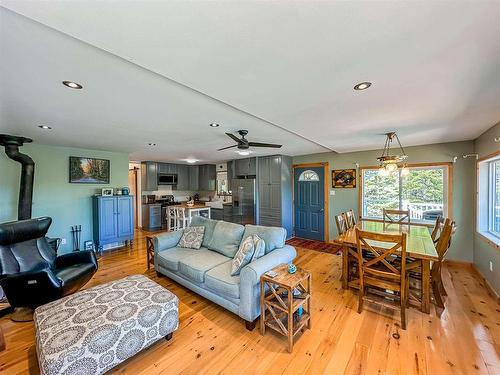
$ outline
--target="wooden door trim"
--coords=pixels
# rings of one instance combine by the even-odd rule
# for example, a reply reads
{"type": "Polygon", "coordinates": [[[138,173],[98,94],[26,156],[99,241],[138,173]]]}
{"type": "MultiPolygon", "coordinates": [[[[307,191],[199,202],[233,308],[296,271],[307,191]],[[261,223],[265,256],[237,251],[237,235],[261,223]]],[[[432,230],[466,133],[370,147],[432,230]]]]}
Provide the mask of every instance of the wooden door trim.
{"type": "Polygon", "coordinates": [[[329,243],[329,179],[329,162],[317,162],[315,163],[311,163],[293,164],[292,167],[293,171],[292,190],[292,195],[293,203],[292,205],[293,227],[295,231],[295,198],[294,194],[295,184],[295,168],[324,167],[324,242],[329,243]]]}

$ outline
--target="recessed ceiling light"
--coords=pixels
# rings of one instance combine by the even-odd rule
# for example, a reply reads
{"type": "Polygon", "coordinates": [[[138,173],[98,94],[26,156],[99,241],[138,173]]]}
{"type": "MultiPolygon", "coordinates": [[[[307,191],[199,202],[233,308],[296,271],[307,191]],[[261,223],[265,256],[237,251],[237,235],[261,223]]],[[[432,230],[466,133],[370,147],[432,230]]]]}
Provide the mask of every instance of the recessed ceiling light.
{"type": "Polygon", "coordinates": [[[52,128],[52,127],[45,125],[39,125],[38,127],[45,130],[51,130],[52,128]]]}
{"type": "Polygon", "coordinates": [[[186,159],[186,162],[192,164],[196,163],[198,161],[195,159],[186,159]]]}
{"type": "Polygon", "coordinates": [[[211,127],[215,127],[213,128],[218,127],[221,125],[217,123],[210,123],[209,126],[211,127]]]}
{"type": "Polygon", "coordinates": [[[370,82],[363,82],[359,83],[354,86],[354,90],[364,90],[370,87],[373,84],[370,82]]]}
{"type": "Polygon", "coordinates": [[[246,156],[251,154],[251,151],[249,150],[239,150],[237,151],[236,151],[239,155],[246,156]]]}
{"type": "Polygon", "coordinates": [[[63,81],[62,83],[66,86],[73,89],[82,89],[83,87],[82,85],[75,82],[69,81],[63,81]]]}
{"type": "Polygon", "coordinates": [[[157,144],[155,143],[148,143],[148,146],[157,146],[157,144]]]}

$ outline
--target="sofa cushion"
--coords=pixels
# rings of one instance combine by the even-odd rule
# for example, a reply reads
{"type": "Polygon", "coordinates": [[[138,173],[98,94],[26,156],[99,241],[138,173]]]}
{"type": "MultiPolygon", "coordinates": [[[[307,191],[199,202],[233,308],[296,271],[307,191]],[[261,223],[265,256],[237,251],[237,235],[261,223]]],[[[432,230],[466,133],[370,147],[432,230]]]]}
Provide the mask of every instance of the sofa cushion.
{"type": "Polygon", "coordinates": [[[242,225],[223,221],[219,221],[216,225],[213,234],[212,239],[208,247],[210,249],[218,252],[230,258],[233,258],[238,250],[245,229],[242,225]]]}
{"type": "Polygon", "coordinates": [[[183,248],[198,249],[201,247],[204,236],[205,226],[190,226],[192,227],[185,228],[182,236],[177,246],[183,248]]]}
{"type": "Polygon", "coordinates": [[[190,226],[203,226],[205,227],[204,238],[203,236],[202,247],[208,248],[208,244],[209,245],[212,238],[215,227],[218,221],[216,220],[206,218],[202,216],[193,216],[191,222],[190,226]]]}
{"type": "Polygon", "coordinates": [[[238,276],[231,276],[231,267],[232,261],[228,261],[217,266],[208,271],[205,276],[205,283],[207,287],[215,292],[232,298],[239,299],[240,295],[239,291],[240,277],[238,276]]]}
{"type": "Polygon", "coordinates": [[[194,254],[179,261],[179,272],[184,276],[196,282],[201,283],[205,282],[205,273],[211,269],[225,262],[230,261],[230,258],[227,257],[216,252],[202,248],[199,250],[194,250],[194,254]]]}
{"type": "Polygon", "coordinates": [[[169,249],[162,251],[156,254],[157,262],[164,267],[170,270],[174,271],[178,271],[179,267],[179,261],[188,257],[204,249],[202,247],[198,250],[189,249],[177,247],[174,247],[169,249]]]}
{"type": "Polygon", "coordinates": [[[277,248],[282,248],[285,244],[286,236],[287,234],[285,229],[280,227],[269,227],[263,226],[246,224],[245,231],[243,237],[244,238],[251,235],[256,234],[265,241],[265,252],[266,254],[272,251],[277,248]]]}

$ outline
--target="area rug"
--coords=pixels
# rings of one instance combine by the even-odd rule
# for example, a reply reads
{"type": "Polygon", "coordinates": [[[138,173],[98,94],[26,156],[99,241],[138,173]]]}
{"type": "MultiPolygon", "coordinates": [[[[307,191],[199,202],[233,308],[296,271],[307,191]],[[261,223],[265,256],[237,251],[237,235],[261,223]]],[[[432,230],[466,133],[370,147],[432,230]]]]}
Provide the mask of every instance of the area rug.
{"type": "Polygon", "coordinates": [[[335,254],[339,253],[341,251],[341,247],[330,243],[326,243],[321,241],[306,239],[294,237],[286,241],[287,244],[292,246],[304,248],[311,250],[328,253],[335,254]]]}

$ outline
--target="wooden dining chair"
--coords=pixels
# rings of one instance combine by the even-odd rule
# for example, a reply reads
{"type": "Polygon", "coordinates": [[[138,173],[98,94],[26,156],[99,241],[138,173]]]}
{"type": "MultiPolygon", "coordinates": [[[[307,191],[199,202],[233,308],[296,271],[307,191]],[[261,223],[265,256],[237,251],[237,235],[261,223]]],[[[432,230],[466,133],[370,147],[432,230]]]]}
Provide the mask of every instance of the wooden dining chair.
{"type": "Polygon", "coordinates": [[[456,230],[456,226],[455,222],[448,218],[445,222],[438,241],[436,245],[436,251],[440,260],[433,262],[431,269],[431,285],[435,301],[439,307],[444,308],[444,304],[442,296],[448,296],[442,280],[442,264],[451,245],[452,236],[456,230]]]}
{"type": "Polygon", "coordinates": [[[436,218],[435,224],[431,233],[431,237],[434,243],[436,244],[438,241],[439,237],[444,225],[445,221],[444,217],[440,215],[436,218]]]}
{"type": "MultiPolygon", "coordinates": [[[[443,296],[448,296],[442,280],[442,264],[451,245],[451,239],[456,230],[455,222],[448,218],[445,219],[443,224],[440,223],[439,236],[435,245],[436,251],[438,256],[438,260],[433,262],[431,268],[431,279],[430,281],[435,303],[439,308],[444,308],[443,296]]],[[[421,304],[422,288],[423,279],[422,281],[421,262],[418,260],[407,260],[407,270],[412,281],[409,294],[410,302],[414,303],[421,304]]]]}
{"type": "Polygon", "coordinates": [[[406,330],[406,311],[408,291],[408,276],[406,270],[406,251],[407,233],[396,234],[378,233],[363,231],[356,228],[356,238],[358,258],[359,280],[359,288],[358,313],[362,313],[363,303],[366,300],[370,302],[381,304],[386,307],[395,308],[399,307],[401,315],[401,325],[402,329],[406,330]],[[394,303],[390,304],[367,297],[366,288],[376,288],[377,294],[392,299],[394,303]],[[388,248],[382,248],[374,246],[373,241],[383,242],[392,245],[388,248]],[[397,266],[390,261],[394,256],[398,256],[401,260],[397,266]],[[372,258],[365,258],[364,252],[372,255],[372,258]],[[399,301],[394,300],[399,296],[399,301]]]}
{"type": "Polygon", "coordinates": [[[347,228],[350,229],[356,226],[356,220],[354,212],[351,208],[350,210],[342,214],[345,216],[345,220],[347,228]]]}
{"type": "Polygon", "coordinates": [[[348,229],[346,220],[345,215],[346,214],[342,213],[338,215],[335,215],[335,220],[339,235],[344,234],[348,229]]]}
{"type": "Polygon", "coordinates": [[[384,223],[410,224],[410,212],[409,210],[405,210],[385,209],[384,207],[383,212],[383,219],[384,223]]]}

